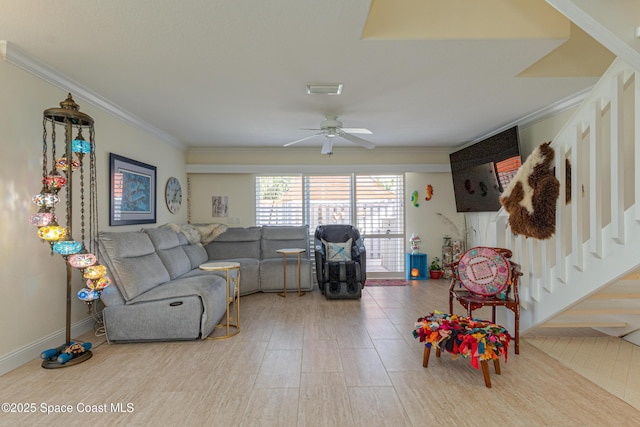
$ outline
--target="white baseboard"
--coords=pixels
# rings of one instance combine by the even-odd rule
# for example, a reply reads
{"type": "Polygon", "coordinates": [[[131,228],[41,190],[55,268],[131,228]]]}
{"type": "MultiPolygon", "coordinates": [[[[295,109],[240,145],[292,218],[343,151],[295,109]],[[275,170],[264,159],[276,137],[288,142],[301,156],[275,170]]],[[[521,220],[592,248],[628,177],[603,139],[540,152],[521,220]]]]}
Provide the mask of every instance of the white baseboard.
{"type": "MultiPolygon", "coordinates": [[[[36,358],[39,358],[43,350],[56,347],[65,342],[66,336],[66,332],[64,328],[46,336],[41,338],[31,343],[16,350],[1,356],[0,359],[0,376],[36,358]]],[[[73,337],[81,335],[91,330],[95,324],[95,320],[91,317],[86,318],[71,325],[71,336],[73,337]]]]}

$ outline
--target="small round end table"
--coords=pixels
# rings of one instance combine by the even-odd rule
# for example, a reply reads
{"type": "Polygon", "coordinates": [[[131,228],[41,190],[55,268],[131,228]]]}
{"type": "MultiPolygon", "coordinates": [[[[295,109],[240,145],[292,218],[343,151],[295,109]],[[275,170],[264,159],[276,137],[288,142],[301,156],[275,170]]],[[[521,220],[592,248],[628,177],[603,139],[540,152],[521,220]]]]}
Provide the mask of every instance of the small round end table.
{"type": "Polygon", "coordinates": [[[297,255],[297,268],[298,266],[297,274],[298,296],[302,296],[306,294],[306,292],[302,292],[300,288],[301,286],[301,275],[300,271],[301,267],[301,254],[307,251],[306,249],[298,248],[285,248],[275,251],[283,255],[284,267],[284,288],[283,292],[277,294],[280,296],[286,298],[287,294],[287,255],[297,255]]]}
{"type": "Polygon", "coordinates": [[[199,269],[209,271],[225,271],[226,283],[226,299],[227,303],[226,310],[226,322],[222,322],[215,326],[215,328],[226,328],[226,334],[206,338],[212,340],[217,340],[229,338],[236,335],[240,332],[240,264],[237,262],[231,262],[223,261],[221,262],[208,262],[200,265],[199,269]],[[236,310],[235,319],[231,318],[230,307],[234,303],[236,310]],[[236,270],[236,274],[231,277],[230,270],[236,270]],[[233,295],[230,295],[231,284],[233,284],[233,295]],[[230,328],[235,328],[232,332],[230,328]]]}

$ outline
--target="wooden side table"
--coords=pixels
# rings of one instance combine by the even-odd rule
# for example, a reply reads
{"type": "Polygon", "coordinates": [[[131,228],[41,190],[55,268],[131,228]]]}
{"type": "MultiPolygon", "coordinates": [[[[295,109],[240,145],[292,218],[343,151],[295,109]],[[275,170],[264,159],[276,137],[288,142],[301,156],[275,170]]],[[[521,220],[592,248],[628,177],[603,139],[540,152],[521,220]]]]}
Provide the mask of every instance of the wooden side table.
{"type": "Polygon", "coordinates": [[[215,328],[226,328],[225,335],[207,337],[207,339],[214,340],[226,339],[236,335],[240,332],[240,264],[237,262],[226,262],[211,262],[205,263],[199,266],[200,270],[213,271],[225,271],[226,283],[226,299],[227,303],[226,310],[226,321],[218,324],[215,328]],[[230,308],[231,304],[235,304],[236,310],[235,319],[231,318],[230,308]],[[230,295],[230,286],[233,282],[233,295],[230,295]],[[234,276],[229,275],[231,270],[237,270],[234,276]],[[232,333],[231,328],[235,328],[232,333]]]}
{"type": "Polygon", "coordinates": [[[301,291],[301,254],[307,251],[306,249],[296,248],[286,248],[275,251],[283,255],[284,269],[284,289],[282,293],[278,293],[279,296],[286,298],[287,294],[287,255],[297,255],[297,265],[298,269],[297,274],[298,296],[302,296],[307,293],[301,291]]]}

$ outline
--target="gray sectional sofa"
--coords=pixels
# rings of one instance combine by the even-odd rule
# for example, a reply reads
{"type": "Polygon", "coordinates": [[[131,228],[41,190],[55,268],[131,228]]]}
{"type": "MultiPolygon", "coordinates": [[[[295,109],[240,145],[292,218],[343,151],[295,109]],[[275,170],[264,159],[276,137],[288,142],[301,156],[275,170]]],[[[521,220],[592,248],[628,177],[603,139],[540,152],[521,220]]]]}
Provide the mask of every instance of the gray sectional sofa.
{"type": "MultiPolygon", "coordinates": [[[[280,292],[284,289],[283,274],[283,256],[275,251],[286,248],[302,248],[307,251],[301,256],[301,289],[305,291],[311,291],[313,287],[311,254],[309,248],[308,226],[257,226],[244,228],[229,228],[220,236],[205,246],[209,261],[232,261],[241,263],[241,296],[260,291],[267,292],[280,292]]],[[[287,260],[287,290],[297,289],[297,259],[293,259],[289,256],[287,260]]]]}
{"type": "MultiPolygon", "coordinates": [[[[226,310],[226,298],[224,272],[201,271],[198,266],[209,261],[234,261],[240,263],[240,295],[261,292],[278,292],[283,290],[283,257],[276,252],[279,248],[306,248],[301,260],[301,289],[307,291],[313,290],[308,230],[308,226],[265,226],[263,227],[231,228],[207,245],[190,244],[183,234],[167,228],[148,228],[140,231],[120,232],[100,232],[98,244],[100,259],[109,271],[113,284],[103,291],[101,298],[105,306],[103,313],[107,339],[112,342],[151,341],[204,339],[222,319],[226,310]]],[[[297,289],[297,259],[287,259],[287,289],[297,289]]]]}

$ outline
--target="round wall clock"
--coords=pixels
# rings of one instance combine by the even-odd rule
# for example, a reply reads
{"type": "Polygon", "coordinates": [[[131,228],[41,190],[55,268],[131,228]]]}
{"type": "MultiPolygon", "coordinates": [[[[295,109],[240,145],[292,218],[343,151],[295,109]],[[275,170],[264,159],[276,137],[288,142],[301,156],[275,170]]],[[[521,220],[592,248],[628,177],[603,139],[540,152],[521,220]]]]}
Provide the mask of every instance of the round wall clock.
{"type": "Polygon", "coordinates": [[[167,182],[165,192],[165,200],[169,211],[174,214],[180,210],[182,199],[182,191],[180,183],[178,179],[174,177],[170,177],[167,182]]]}

